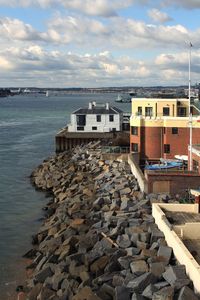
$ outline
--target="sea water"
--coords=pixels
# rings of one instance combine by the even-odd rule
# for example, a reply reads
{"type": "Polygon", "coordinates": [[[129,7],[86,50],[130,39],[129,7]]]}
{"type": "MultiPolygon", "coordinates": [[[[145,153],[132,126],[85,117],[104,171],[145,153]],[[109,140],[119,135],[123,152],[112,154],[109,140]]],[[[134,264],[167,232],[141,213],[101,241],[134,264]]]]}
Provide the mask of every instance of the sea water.
{"type": "Polygon", "coordinates": [[[61,96],[21,96],[21,95],[5,98],[0,98],[0,300],[9,300],[14,299],[15,289],[18,284],[23,283],[25,276],[25,260],[21,258],[23,254],[31,248],[31,237],[38,229],[41,224],[42,212],[42,207],[49,201],[45,197],[44,193],[36,191],[31,185],[29,177],[33,169],[41,163],[47,157],[54,155],[55,147],[54,141],[56,132],[70,122],[70,114],[75,110],[81,107],[86,107],[89,101],[94,101],[103,103],[109,102],[127,112],[130,111],[130,103],[113,103],[118,95],[112,94],[77,94],[61,96]]]}

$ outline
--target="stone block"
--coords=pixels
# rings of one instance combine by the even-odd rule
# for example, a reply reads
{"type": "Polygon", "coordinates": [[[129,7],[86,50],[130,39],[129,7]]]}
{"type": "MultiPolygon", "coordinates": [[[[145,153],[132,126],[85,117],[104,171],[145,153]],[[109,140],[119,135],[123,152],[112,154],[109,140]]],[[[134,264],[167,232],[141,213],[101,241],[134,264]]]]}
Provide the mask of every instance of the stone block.
{"type": "Polygon", "coordinates": [[[130,263],[130,267],[133,274],[140,275],[146,272],[148,272],[148,267],[147,263],[143,260],[137,260],[139,261],[134,261],[130,263]]]}
{"type": "Polygon", "coordinates": [[[174,287],[166,287],[162,288],[162,289],[158,291],[153,294],[152,300],[173,300],[174,298],[174,287]]]}
{"type": "Polygon", "coordinates": [[[161,262],[153,262],[155,263],[151,263],[149,264],[150,268],[150,272],[154,274],[155,276],[160,277],[161,277],[161,276],[165,270],[165,264],[161,262]]]}
{"type": "Polygon", "coordinates": [[[185,286],[182,288],[181,289],[178,296],[178,300],[197,300],[200,298],[196,296],[198,295],[195,295],[194,291],[189,288],[190,287],[185,286]]]}
{"type": "Polygon", "coordinates": [[[172,251],[173,251],[171,247],[161,245],[158,250],[158,251],[157,255],[165,258],[166,264],[167,266],[169,263],[172,255],[172,251]]]}
{"type": "Polygon", "coordinates": [[[131,298],[131,289],[127,287],[123,286],[117,286],[115,289],[115,298],[113,299],[118,300],[130,300],[131,298]]]}
{"type": "Polygon", "coordinates": [[[142,294],[145,298],[152,299],[154,293],[158,291],[158,289],[154,286],[156,285],[150,284],[144,289],[144,292],[143,290],[142,294]]]}
{"type": "Polygon", "coordinates": [[[124,235],[119,235],[116,241],[116,242],[119,246],[119,247],[123,248],[127,248],[131,246],[131,241],[128,235],[126,234],[122,234],[124,235]]]}
{"type": "Polygon", "coordinates": [[[162,275],[165,280],[172,286],[176,288],[174,289],[179,289],[183,287],[184,286],[188,285],[190,282],[186,274],[185,267],[184,265],[178,265],[176,266],[172,266],[168,267],[166,271],[162,275]]]}
{"type": "Polygon", "coordinates": [[[156,283],[157,279],[156,276],[149,272],[148,272],[128,282],[127,287],[129,287],[133,289],[133,291],[140,293],[142,293],[147,286],[152,283],[152,284],[156,283]]]}
{"type": "Polygon", "coordinates": [[[37,282],[44,283],[44,282],[47,277],[51,277],[53,274],[53,273],[50,267],[46,267],[46,268],[40,271],[35,275],[35,279],[37,282]]]}

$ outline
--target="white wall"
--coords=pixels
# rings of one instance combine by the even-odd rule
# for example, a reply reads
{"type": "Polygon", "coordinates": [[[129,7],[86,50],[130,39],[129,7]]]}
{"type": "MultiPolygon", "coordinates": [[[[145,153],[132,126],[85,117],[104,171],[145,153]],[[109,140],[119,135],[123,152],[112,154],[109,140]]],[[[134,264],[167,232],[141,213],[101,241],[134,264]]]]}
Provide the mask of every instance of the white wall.
{"type": "MultiPolygon", "coordinates": [[[[84,132],[110,132],[114,127],[116,131],[121,131],[122,127],[122,119],[120,115],[121,114],[113,114],[114,118],[113,122],[110,122],[109,119],[109,114],[101,114],[101,122],[97,122],[96,119],[97,114],[90,114],[86,115],[86,124],[84,127],[84,132]],[[97,130],[92,130],[92,127],[97,127],[97,130]]],[[[76,116],[77,115],[73,114],[71,116],[71,124],[68,125],[68,131],[71,132],[77,132],[77,125],[76,116]]]]}

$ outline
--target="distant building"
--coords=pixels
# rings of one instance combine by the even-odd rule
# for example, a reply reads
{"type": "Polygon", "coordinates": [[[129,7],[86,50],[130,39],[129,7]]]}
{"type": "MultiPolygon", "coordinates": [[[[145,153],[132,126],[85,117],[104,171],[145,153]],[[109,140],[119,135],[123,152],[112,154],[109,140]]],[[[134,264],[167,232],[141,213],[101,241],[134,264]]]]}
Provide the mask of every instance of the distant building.
{"type": "Polygon", "coordinates": [[[87,108],[81,108],[75,111],[71,115],[71,124],[68,125],[68,132],[99,132],[97,133],[104,132],[108,132],[121,131],[123,122],[123,111],[116,107],[112,106],[108,103],[104,104],[98,104],[95,102],[90,102],[87,108]]]}
{"type": "MultiPolygon", "coordinates": [[[[166,99],[144,98],[139,99],[132,99],[132,113],[130,121],[130,144],[131,152],[138,152],[141,160],[158,160],[161,158],[169,159],[174,158],[175,155],[188,155],[189,133],[189,103],[188,99],[166,99]]],[[[193,144],[200,144],[200,122],[199,124],[200,107],[199,102],[194,102],[191,107],[193,116],[192,121],[192,140],[193,144]]]]}

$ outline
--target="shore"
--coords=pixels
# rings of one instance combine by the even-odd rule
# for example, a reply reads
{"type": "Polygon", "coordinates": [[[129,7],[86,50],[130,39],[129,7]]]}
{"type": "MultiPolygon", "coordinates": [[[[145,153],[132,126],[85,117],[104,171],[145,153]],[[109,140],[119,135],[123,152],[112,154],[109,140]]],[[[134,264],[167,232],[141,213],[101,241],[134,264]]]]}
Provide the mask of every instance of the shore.
{"type": "Polygon", "coordinates": [[[35,187],[49,194],[51,199],[45,208],[46,220],[32,240],[33,248],[24,255],[33,261],[27,268],[30,274],[27,284],[27,299],[32,300],[37,299],[44,300],[48,299],[91,300],[126,300],[152,299],[156,300],[167,299],[198,299],[193,292],[191,283],[185,273],[185,267],[179,265],[173,255],[172,248],[167,246],[162,232],[158,230],[151,213],[151,203],[155,201],[169,201],[169,197],[165,195],[144,195],[140,190],[136,179],[133,175],[127,162],[117,160],[113,161],[101,159],[101,149],[99,143],[92,143],[75,149],[71,152],[59,154],[43,162],[31,175],[31,180],[35,187]]]}

